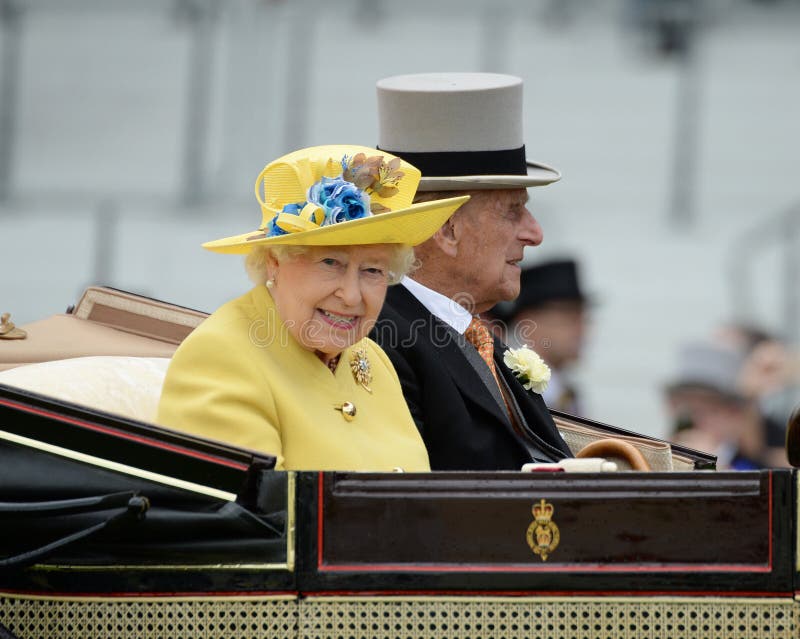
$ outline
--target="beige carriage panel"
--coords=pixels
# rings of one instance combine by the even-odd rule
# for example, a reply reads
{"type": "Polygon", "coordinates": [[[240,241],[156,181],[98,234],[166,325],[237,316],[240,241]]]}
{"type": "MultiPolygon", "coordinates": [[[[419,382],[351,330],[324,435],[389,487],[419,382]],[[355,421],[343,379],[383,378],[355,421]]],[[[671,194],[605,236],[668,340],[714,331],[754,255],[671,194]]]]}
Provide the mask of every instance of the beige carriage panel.
{"type": "Polygon", "coordinates": [[[27,364],[87,356],[125,356],[166,358],[171,357],[178,345],[207,315],[203,313],[116,290],[99,287],[89,287],[71,314],[60,314],[18,327],[27,334],[23,339],[0,339],[0,371],[27,364]]]}
{"type": "MultiPolygon", "coordinates": [[[[631,443],[641,452],[653,471],[692,471],[694,468],[693,461],[673,452],[668,442],[651,440],[649,439],[618,434],[610,434],[606,431],[596,430],[588,426],[562,418],[554,415],[554,420],[560,433],[574,455],[589,444],[600,439],[611,437],[631,443]]],[[[621,458],[612,459],[623,470],[630,470],[630,466],[621,458]]]]}

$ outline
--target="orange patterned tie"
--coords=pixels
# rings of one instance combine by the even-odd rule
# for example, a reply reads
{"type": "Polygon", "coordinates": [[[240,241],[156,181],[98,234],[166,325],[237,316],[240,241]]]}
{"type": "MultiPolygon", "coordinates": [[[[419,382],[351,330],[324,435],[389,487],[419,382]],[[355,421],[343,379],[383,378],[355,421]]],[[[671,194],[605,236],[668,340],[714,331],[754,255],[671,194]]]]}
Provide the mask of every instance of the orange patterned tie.
{"type": "Polygon", "coordinates": [[[486,362],[496,379],[497,377],[493,355],[493,349],[494,341],[487,326],[478,316],[474,316],[464,334],[466,340],[474,346],[484,361],[486,362]]]}
{"type": "Polygon", "coordinates": [[[516,424],[516,420],[512,411],[509,405],[509,401],[504,392],[498,376],[493,357],[494,345],[494,339],[485,322],[477,316],[474,316],[464,334],[465,339],[476,348],[481,357],[489,367],[501,393],[506,409],[506,411],[513,424],[516,424]]]}
{"type": "Polygon", "coordinates": [[[464,333],[464,337],[469,343],[473,345],[489,368],[503,398],[503,402],[506,406],[506,412],[514,428],[518,428],[517,421],[512,410],[508,403],[508,399],[503,391],[503,387],[497,374],[497,370],[494,365],[494,339],[489,331],[489,328],[481,318],[475,315],[464,333]]]}

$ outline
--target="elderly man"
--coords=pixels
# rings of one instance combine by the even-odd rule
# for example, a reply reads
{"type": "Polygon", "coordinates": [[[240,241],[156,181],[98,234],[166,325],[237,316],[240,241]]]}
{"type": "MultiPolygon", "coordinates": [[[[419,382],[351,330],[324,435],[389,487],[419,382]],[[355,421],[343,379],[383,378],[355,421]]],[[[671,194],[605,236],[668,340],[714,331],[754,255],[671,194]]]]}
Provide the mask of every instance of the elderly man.
{"type": "Polygon", "coordinates": [[[541,244],[543,231],[528,209],[527,187],[545,185],[560,179],[559,173],[548,166],[526,162],[522,133],[522,81],[517,77],[495,74],[453,73],[398,76],[378,82],[380,148],[402,157],[422,170],[418,201],[466,193],[472,197],[430,240],[416,248],[421,267],[388,293],[384,309],[372,335],[390,356],[398,373],[407,402],[428,449],[432,470],[518,470],[525,462],[558,460],[571,454],[557,430],[540,394],[549,372],[535,354],[529,351],[513,361],[502,343],[493,337],[478,315],[500,301],[515,299],[520,289],[520,265],[525,247],[541,244]]]}

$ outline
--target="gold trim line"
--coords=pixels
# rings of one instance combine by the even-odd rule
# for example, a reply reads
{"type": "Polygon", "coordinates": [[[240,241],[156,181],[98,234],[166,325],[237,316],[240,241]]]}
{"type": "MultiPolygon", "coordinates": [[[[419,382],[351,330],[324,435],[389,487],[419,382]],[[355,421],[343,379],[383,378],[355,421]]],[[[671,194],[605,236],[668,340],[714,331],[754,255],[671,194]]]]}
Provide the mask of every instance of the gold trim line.
{"type": "Polygon", "coordinates": [[[106,469],[118,472],[193,492],[228,501],[236,501],[236,494],[156,473],[71,450],[4,431],[0,431],[0,438],[15,443],[106,469]]]}
{"type": "Polygon", "coordinates": [[[221,601],[225,602],[246,601],[292,601],[298,599],[297,595],[292,594],[270,595],[242,595],[222,596],[218,595],[210,596],[195,595],[189,596],[184,595],[176,596],[124,596],[120,597],[112,596],[103,597],[99,596],[54,596],[10,593],[0,592],[0,598],[20,600],[63,602],[93,602],[104,603],[157,602],[161,603],[201,601],[221,601]]]}

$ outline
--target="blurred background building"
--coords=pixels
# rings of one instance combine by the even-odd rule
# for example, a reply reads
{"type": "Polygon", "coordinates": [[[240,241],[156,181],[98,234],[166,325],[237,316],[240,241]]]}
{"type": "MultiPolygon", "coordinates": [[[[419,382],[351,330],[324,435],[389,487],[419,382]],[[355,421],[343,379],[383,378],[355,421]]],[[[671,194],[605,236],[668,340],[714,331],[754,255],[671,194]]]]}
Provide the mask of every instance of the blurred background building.
{"type": "Polygon", "coordinates": [[[580,258],[586,285],[603,301],[593,314],[591,343],[578,373],[587,413],[599,420],[657,435],[668,432],[661,392],[679,344],[733,320],[759,325],[796,344],[800,331],[798,288],[800,232],[800,2],[796,0],[484,0],[336,0],[0,0],[0,306],[18,325],[65,309],[89,283],[103,283],[208,311],[250,287],[240,259],[203,252],[200,242],[235,233],[261,219],[251,188],[263,164],[297,147],[329,143],[376,144],[375,81],[388,75],[434,71],[494,71],[524,78],[527,155],[558,167],[565,177],[556,185],[531,191],[533,211],[544,227],[545,243],[525,256],[530,261],[567,253],[580,258]]]}

